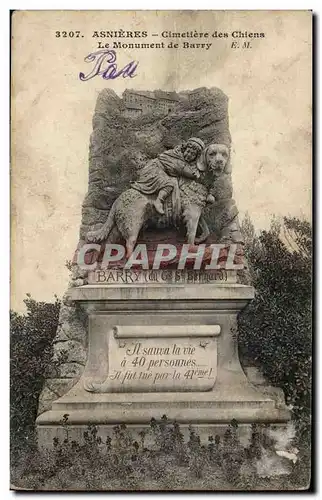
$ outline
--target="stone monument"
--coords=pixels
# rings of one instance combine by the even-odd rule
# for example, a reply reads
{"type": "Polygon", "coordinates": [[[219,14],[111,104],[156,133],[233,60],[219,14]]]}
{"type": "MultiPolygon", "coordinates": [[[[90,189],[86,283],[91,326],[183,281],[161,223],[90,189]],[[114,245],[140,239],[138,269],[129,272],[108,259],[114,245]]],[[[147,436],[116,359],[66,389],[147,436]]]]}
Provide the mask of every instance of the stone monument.
{"type": "MultiPolygon", "coordinates": [[[[89,188],[83,206],[79,245],[71,265],[72,279],[61,308],[59,325],[54,345],[54,359],[40,398],[37,431],[40,445],[51,446],[53,438],[62,433],[61,421],[66,413],[73,438],[82,439],[83,432],[90,422],[98,425],[100,434],[109,434],[114,425],[124,423],[138,431],[164,415],[185,427],[196,425],[208,435],[215,427],[217,433],[235,418],[241,430],[247,431],[252,423],[285,425],[290,417],[282,392],[273,388],[255,386],[249,382],[239,362],[237,338],[237,315],[254,296],[253,287],[240,283],[240,272],[244,269],[243,242],[232,187],[230,153],[231,142],[228,120],[228,99],[221,90],[214,88],[177,93],[171,108],[167,110],[159,104],[148,113],[126,113],[128,99],[122,99],[110,90],[104,90],[99,94],[94,115],[89,158],[89,188]]],[[[144,93],[140,92],[140,99],[144,108],[144,93]]]]}

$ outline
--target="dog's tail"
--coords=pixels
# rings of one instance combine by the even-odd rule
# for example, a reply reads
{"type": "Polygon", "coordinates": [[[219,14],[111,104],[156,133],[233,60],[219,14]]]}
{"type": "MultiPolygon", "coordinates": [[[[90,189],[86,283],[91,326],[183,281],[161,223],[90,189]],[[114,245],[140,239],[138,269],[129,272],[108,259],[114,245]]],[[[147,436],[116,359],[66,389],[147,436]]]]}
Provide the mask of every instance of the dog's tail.
{"type": "Polygon", "coordinates": [[[88,233],[86,238],[88,242],[100,242],[106,240],[107,240],[108,237],[113,228],[115,223],[114,219],[115,213],[115,202],[114,202],[109,213],[106,221],[101,228],[95,231],[91,231],[88,233]]]}

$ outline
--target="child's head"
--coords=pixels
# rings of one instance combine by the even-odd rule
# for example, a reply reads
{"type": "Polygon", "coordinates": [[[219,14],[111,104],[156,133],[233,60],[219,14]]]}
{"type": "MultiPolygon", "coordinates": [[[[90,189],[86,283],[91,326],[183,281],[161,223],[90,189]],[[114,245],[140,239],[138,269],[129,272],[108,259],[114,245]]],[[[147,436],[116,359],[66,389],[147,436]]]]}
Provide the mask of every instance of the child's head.
{"type": "Polygon", "coordinates": [[[186,143],[183,148],[183,155],[185,160],[189,163],[191,163],[196,160],[205,146],[202,140],[198,138],[190,138],[186,143]]]}

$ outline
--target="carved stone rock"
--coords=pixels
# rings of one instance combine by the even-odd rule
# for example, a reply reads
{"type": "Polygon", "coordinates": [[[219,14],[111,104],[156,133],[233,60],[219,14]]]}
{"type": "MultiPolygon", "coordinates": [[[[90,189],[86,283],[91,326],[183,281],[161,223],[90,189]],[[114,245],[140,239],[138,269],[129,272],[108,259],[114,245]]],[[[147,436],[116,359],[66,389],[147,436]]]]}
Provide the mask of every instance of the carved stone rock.
{"type": "MultiPolygon", "coordinates": [[[[110,209],[116,198],[136,180],[140,171],[146,164],[150,160],[167,150],[171,149],[192,137],[196,136],[203,140],[205,144],[216,143],[225,144],[229,147],[231,141],[229,129],[228,112],[228,98],[219,88],[202,89],[199,100],[191,102],[185,98],[184,93],[178,95],[181,101],[172,112],[165,116],[156,113],[152,113],[133,120],[125,119],[122,110],[122,99],[109,89],[104,89],[98,97],[93,120],[93,130],[90,143],[89,164],[89,184],[88,191],[83,204],[80,234],[80,245],[82,245],[89,230],[98,228],[107,218],[110,209]]],[[[205,216],[208,224],[216,235],[216,239],[220,238],[221,225],[216,223],[216,216],[211,207],[206,210],[205,216]]],[[[226,190],[226,194],[232,189],[230,176],[226,176],[218,183],[217,192],[226,190]]],[[[232,214],[230,207],[225,207],[226,217],[232,214]]]]}

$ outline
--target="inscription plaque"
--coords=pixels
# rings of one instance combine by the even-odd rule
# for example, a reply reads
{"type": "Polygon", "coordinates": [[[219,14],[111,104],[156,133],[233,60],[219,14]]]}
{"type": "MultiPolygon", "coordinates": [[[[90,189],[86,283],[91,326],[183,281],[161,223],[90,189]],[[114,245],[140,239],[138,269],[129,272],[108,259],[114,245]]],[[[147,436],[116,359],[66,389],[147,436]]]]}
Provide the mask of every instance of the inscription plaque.
{"type": "Polygon", "coordinates": [[[85,377],[85,388],[90,391],[97,392],[142,392],[165,391],[206,391],[212,389],[216,380],[217,370],[217,337],[221,328],[217,325],[193,325],[187,326],[175,325],[141,326],[114,326],[107,334],[107,357],[108,374],[103,382],[97,382],[95,378],[85,377]]]}

